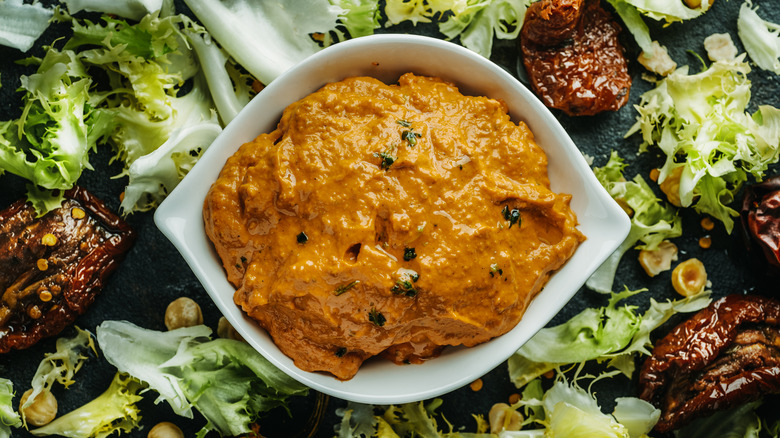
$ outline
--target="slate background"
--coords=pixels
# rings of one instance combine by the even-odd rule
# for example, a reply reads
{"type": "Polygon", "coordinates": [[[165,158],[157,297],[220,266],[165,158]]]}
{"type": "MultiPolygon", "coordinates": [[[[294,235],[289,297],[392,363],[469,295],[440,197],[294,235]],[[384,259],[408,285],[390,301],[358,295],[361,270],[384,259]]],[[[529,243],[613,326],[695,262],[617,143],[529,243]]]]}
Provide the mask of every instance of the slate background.
{"type": "MultiPolygon", "coordinates": [[[[154,226],[152,213],[132,214],[127,220],[138,232],[137,242],[93,306],[75,324],[91,331],[105,319],[126,319],[149,329],[164,330],[163,317],[166,305],[179,296],[190,296],[202,306],[206,324],[215,329],[220,314],[180,255],[154,226]]],[[[652,85],[640,78],[645,70],[634,61],[639,52],[631,37],[625,31],[622,36],[630,61],[630,71],[634,79],[629,104],[617,112],[578,118],[554,113],[582,151],[595,158],[594,165],[603,165],[612,149],[618,149],[629,165],[625,173],[628,179],[640,172],[646,179],[650,170],[664,162],[656,150],[638,156],[639,136],[623,139],[624,132],[633,124],[636,114],[633,106],[652,85]]],[[[714,297],[732,293],[775,293],[777,287],[749,267],[737,233],[727,235],[720,224],[710,233],[699,226],[700,216],[686,209],[682,213],[685,234],[674,241],[682,251],[680,258],[699,257],[707,267],[714,297]],[[712,247],[706,250],[699,248],[698,239],[705,235],[712,236],[712,247]]],[[[742,2],[738,0],[715,0],[714,8],[698,19],[665,27],[648,19],[652,35],[668,48],[679,65],[690,64],[692,72],[699,70],[700,62],[693,52],[706,59],[702,41],[711,33],[729,32],[742,52],[736,29],[736,19],[742,2]]],[[[334,411],[347,403],[312,391],[308,397],[296,399],[292,404],[292,418],[282,410],[271,411],[261,422],[261,433],[267,437],[330,437],[339,420],[334,411]],[[322,417],[312,413],[317,403],[324,404],[322,417]],[[318,422],[318,428],[307,427],[318,422]]],[[[506,365],[502,364],[483,378],[484,387],[476,393],[467,386],[442,397],[444,402],[439,411],[458,429],[472,431],[476,428],[471,413],[486,414],[494,403],[506,401],[517,389],[509,382],[506,365]]],[[[42,46],[70,33],[69,24],[54,24],[28,54],[0,46],[0,120],[15,118],[20,114],[21,94],[16,92],[20,74],[31,74],[35,70],[14,63],[30,55],[43,56],[42,46]]],[[[60,404],[60,414],[68,412],[94,398],[106,389],[116,370],[98,357],[90,359],[76,377],[76,383],[66,390],[55,384],[54,392],[60,404]]],[[[631,250],[620,265],[615,287],[648,288],[649,292],[632,298],[629,302],[645,309],[650,295],[658,300],[677,297],[671,286],[669,271],[651,279],[645,275],[631,250]]],[[[90,157],[96,171],[85,171],[79,182],[117,210],[125,179],[110,179],[122,170],[117,164],[108,164],[111,154],[107,147],[90,157]]],[[[54,339],[48,339],[29,349],[0,356],[0,376],[12,379],[18,395],[25,391],[44,353],[54,351],[54,339]]],[[[131,437],[145,437],[148,430],[159,421],[172,421],[181,427],[187,436],[193,436],[206,421],[198,415],[191,420],[176,416],[165,403],[154,405],[154,394],[147,394],[141,405],[144,430],[132,432],[131,437]]],[[[751,114],[761,103],[780,107],[780,76],[756,68],[748,77],[752,82],[751,114]]],[[[635,383],[623,378],[616,378],[594,386],[604,409],[611,412],[614,396],[636,394],[635,383]]],[[[587,307],[605,305],[606,298],[583,288],[550,324],[560,324],[587,307]]],[[[495,41],[492,60],[517,76],[518,59],[516,41],[495,41]]],[[[2,175],[0,179],[0,209],[24,195],[24,181],[12,175],[2,175]]],[[[376,32],[415,33],[442,37],[434,26],[403,24],[376,32]]],[[[780,24],[780,4],[773,0],[756,0],[761,17],[780,24]]],[[[176,0],[177,11],[190,14],[182,0],[176,0]]],[[[15,430],[14,436],[32,436],[25,431],[15,430]]],[[[670,328],[669,323],[658,334],[670,328]]],[[[62,335],[72,335],[67,329],[62,335]]],[[[777,173],[777,165],[770,174],[777,173]]]]}

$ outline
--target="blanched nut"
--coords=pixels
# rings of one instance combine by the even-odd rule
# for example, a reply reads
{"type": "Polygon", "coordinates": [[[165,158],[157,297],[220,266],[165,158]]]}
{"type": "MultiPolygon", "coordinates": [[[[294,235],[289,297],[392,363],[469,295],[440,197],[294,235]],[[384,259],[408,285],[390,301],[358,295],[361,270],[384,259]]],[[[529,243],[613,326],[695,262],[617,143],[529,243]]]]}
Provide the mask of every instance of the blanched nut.
{"type": "Polygon", "coordinates": [[[488,415],[490,427],[490,432],[493,434],[497,434],[504,430],[509,431],[519,431],[521,427],[523,419],[522,415],[516,410],[505,403],[496,403],[491,408],[488,415]]]}
{"type": "Polygon", "coordinates": [[[184,327],[190,327],[203,324],[203,319],[200,306],[193,300],[187,297],[180,297],[169,304],[165,313],[165,325],[168,330],[172,330],[184,327]]]}
{"type": "Polygon", "coordinates": [[[679,166],[673,170],[671,174],[667,175],[663,182],[660,183],[660,188],[663,193],[666,194],[668,201],[673,205],[678,207],[682,206],[679,192],[680,188],[680,181],[684,166],[679,166]]]}
{"type": "Polygon", "coordinates": [[[241,336],[224,316],[221,316],[218,322],[217,331],[217,335],[221,338],[236,340],[240,341],[244,341],[243,337],[241,336]]]}
{"type": "MultiPolygon", "coordinates": [[[[684,3],[691,9],[696,9],[700,7],[701,5],[701,0],[684,0],[684,3]]],[[[714,1],[715,0],[709,0],[709,4],[711,7],[714,1]]]]}
{"type": "Polygon", "coordinates": [[[38,394],[30,405],[23,409],[22,408],[34,390],[29,388],[22,396],[20,402],[20,412],[26,423],[35,426],[42,426],[48,424],[57,416],[58,404],[56,399],[52,393],[48,391],[44,391],[38,394]]]}
{"type": "Polygon", "coordinates": [[[708,57],[711,61],[726,61],[736,58],[738,51],[731,38],[730,34],[726,33],[718,33],[708,36],[704,41],[704,47],[707,53],[708,57]]]}
{"type": "Polygon", "coordinates": [[[703,291],[707,282],[707,274],[704,266],[702,262],[694,257],[683,262],[676,266],[672,273],[672,284],[675,290],[683,296],[687,297],[695,295],[703,291]]]}
{"type": "Polygon", "coordinates": [[[174,424],[169,422],[162,422],[155,425],[148,433],[147,438],[184,438],[184,434],[180,428],[174,424]]]}
{"type": "Polygon", "coordinates": [[[671,262],[678,260],[678,249],[674,243],[667,241],[662,241],[655,250],[648,250],[644,249],[639,252],[639,263],[648,275],[652,277],[671,268],[671,262]]]}
{"type": "Polygon", "coordinates": [[[666,47],[662,46],[656,41],[652,41],[651,48],[652,52],[648,53],[642,52],[637,61],[648,70],[662,76],[666,76],[674,72],[677,66],[675,62],[669,55],[666,47]]]}

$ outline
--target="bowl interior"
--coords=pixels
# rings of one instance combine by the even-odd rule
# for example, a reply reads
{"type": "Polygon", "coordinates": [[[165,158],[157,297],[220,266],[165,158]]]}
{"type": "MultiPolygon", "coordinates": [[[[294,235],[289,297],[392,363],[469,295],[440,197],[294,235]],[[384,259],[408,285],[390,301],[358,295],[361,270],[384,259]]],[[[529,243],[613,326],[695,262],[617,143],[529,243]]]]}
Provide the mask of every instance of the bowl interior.
{"type": "Polygon", "coordinates": [[[498,66],[460,46],[433,38],[407,35],[375,35],[339,43],[316,54],[292,68],[257,95],[213,143],[189,174],[159,207],[155,215],[155,223],[175,245],[224,315],[245,339],[276,366],[303,384],[333,396],[362,403],[385,404],[410,402],[437,396],[470,383],[503,362],[551,319],[579,289],[590,275],[622,242],[629,230],[628,218],[600,185],[577,148],[555,118],[524,86],[498,66]],[[410,71],[420,75],[437,76],[456,84],[463,94],[482,95],[506,101],[514,121],[524,121],[531,129],[539,145],[546,151],[549,161],[548,170],[553,191],[573,194],[571,205],[578,217],[580,231],[588,237],[563,268],[557,272],[534,300],[518,325],[508,333],[472,348],[449,348],[439,357],[420,365],[399,366],[381,359],[367,361],[352,380],[340,381],[328,375],[302,371],[274,345],[268,334],[233,303],[234,288],[228,283],[220,262],[205,233],[202,218],[203,200],[227,159],[240,145],[274,129],[285,107],[311,93],[327,83],[358,75],[373,76],[387,83],[394,83],[400,75],[410,71]]]}

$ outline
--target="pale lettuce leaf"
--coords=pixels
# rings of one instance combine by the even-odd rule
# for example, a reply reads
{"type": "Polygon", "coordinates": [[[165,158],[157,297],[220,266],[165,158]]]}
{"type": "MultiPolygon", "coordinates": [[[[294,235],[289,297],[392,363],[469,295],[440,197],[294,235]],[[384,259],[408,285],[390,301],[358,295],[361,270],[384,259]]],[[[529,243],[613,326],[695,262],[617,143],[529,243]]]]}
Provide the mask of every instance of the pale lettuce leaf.
{"type": "Polygon", "coordinates": [[[746,1],[741,6],[737,22],[738,34],[743,45],[747,53],[753,61],[761,68],[775,73],[780,75],[780,25],[761,19],[757,12],[758,6],[753,9],[751,1],[746,1]]]}
{"type": "Polygon", "coordinates": [[[27,52],[48,27],[54,14],[54,10],[44,7],[40,2],[26,3],[21,0],[2,0],[0,4],[0,45],[16,48],[23,52],[27,52]]]}
{"type": "Polygon", "coordinates": [[[13,408],[12,402],[14,397],[13,384],[11,380],[3,378],[0,378],[0,438],[11,438],[11,428],[18,428],[22,425],[22,421],[18,413],[13,408]]]}

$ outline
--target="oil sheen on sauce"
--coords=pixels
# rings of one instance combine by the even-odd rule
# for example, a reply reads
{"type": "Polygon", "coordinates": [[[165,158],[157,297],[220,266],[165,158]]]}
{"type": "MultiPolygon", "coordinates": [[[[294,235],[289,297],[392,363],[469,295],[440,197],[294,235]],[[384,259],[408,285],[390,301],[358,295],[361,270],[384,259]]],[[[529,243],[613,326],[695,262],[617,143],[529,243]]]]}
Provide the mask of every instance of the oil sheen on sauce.
{"type": "Polygon", "coordinates": [[[475,346],[512,329],[553,271],[561,267],[584,239],[569,205],[570,195],[552,193],[547,174],[547,158],[524,123],[513,124],[502,101],[462,95],[455,86],[440,79],[404,74],[395,86],[362,76],[330,84],[286,108],[276,130],[242,146],[227,162],[203,204],[206,230],[222,262],[230,282],[237,288],[233,301],[267,330],[279,348],[303,370],[328,372],[340,379],[352,379],[364,360],[380,355],[399,363],[418,363],[439,354],[446,345],[475,346]]]}

